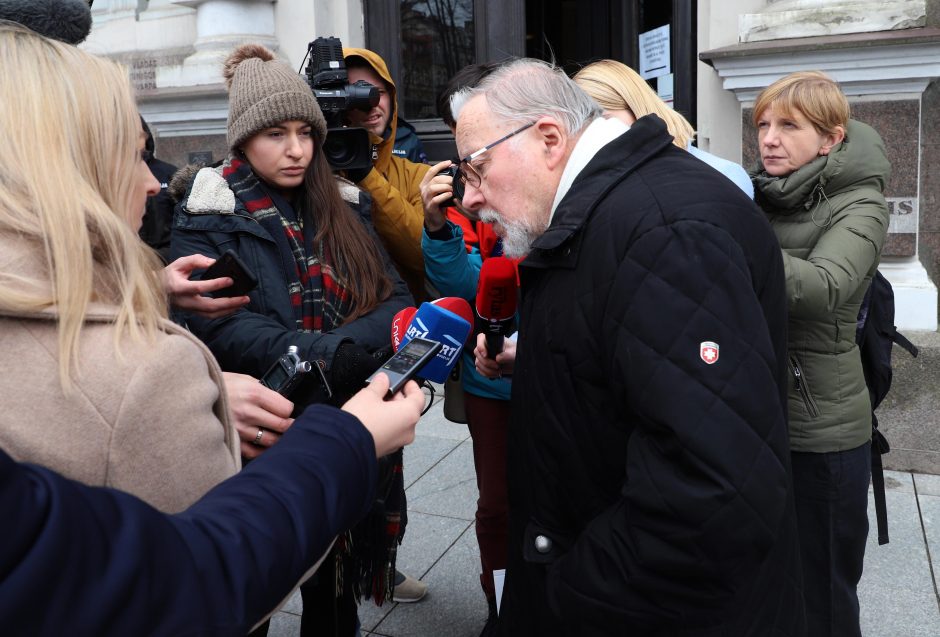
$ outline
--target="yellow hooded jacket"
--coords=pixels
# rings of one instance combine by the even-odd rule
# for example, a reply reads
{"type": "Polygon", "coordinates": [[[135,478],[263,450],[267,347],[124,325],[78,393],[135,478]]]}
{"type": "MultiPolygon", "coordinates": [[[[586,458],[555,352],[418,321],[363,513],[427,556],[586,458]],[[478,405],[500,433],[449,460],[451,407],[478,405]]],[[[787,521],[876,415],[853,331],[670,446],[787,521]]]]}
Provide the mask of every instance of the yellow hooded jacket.
{"type": "Polygon", "coordinates": [[[365,60],[386,83],[389,93],[391,108],[389,119],[390,133],[385,139],[370,133],[370,137],[377,150],[378,155],[372,170],[357,185],[370,193],[373,199],[372,217],[375,228],[404,280],[418,303],[426,299],[424,283],[424,265],[421,247],[424,213],[419,185],[430,167],[425,164],[417,164],[393,155],[393,151],[397,122],[397,92],[384,60],[374,52],[358,48],[343,48],[344,59],[354,55],[365,60]]]}

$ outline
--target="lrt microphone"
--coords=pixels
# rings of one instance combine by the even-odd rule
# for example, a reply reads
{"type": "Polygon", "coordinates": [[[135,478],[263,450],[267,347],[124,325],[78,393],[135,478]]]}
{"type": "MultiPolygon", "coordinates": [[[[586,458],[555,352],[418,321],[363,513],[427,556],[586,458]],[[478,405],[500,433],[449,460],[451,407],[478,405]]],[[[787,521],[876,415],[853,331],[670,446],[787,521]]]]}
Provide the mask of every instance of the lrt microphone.
{"type": "Polygon", "coordinates": [[[471,324],[460,316],[437,305],[425,302],[419,307],[406,331],[401,343],[402,347],[415,336],[441,342],[443,347],[434,358],[421,369],[420,377],[439,383],[444,383],[459,358],[463,345],[471,330],[471,324]]]}
{"type": "Polygon", "coordinates": [[[394,317],[391,326],[391,343],[393,353],[397,352],[404,338],[407,327],[411,322],[418,308],[413,307],[407,307],[397,313],[394,317]]]}
{"type": "Polygon", "coordinates": [[[483,262],[480,273],[476,301],[476,312],[483,323],[483,332],[486,337],[487,356],[493,358],[502,351],[504,337],[511,329],[517,306],[517,277],[513,261],[505,257],[491,257],[483,262]]]}
{"type": "MultiPolygon", "coordinates": [[[[474,313],[470,305],[465,299],[458,297],[443,297],[438,299],[431,301],[432,304],[452,312],[465,320],[473,327],[475,321],[474,313]]],[[[469,345],[471,352],[474,346],[472,330],[468,336],[468,340],[465,346],[469,345]]]]}

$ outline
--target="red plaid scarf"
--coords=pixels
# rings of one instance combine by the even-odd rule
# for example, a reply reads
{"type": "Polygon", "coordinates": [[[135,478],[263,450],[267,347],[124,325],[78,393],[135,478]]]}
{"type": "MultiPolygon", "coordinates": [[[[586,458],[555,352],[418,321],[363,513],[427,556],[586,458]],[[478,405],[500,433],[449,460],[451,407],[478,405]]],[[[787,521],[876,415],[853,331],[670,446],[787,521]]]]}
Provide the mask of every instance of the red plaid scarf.
{"type": "Polygon", "coordinates": [[[329,331],[341,325],[352,309],[352,298],[334,264],[333,256],[322,241],[314,245],[315,227],[304,228],[303,220],[285,199],[276,194],[268,192],[247,163],[230,156],[223,164],[222,175],[237,199],[241,201],[250,215],[266,230],[275,241],[287,274],[287,288],[294,314],[297,332],[320,332],[329,331]]]}

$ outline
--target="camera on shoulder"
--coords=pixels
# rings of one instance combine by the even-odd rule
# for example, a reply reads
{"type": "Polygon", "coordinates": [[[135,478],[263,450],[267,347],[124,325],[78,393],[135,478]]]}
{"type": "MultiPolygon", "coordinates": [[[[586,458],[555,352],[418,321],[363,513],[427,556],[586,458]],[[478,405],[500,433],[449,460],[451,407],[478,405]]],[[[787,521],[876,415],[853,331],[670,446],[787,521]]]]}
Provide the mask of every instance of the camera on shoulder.
{"type": "Polygon", "coordinates": [[[369,111],[380,101],[378,88],[362,80],[350,85],[343,54],[341,39],[334,37],[321,37],[308,44],[308,55],[310,59],[305,71],[307,82],[311,88],[329,127],[323,149],[327,160],[334,171],[363,169],[371,167],[373,162],[373,150],[368,131],[364,128],[344,126],[345,113],[351,109],[369,111]]]}

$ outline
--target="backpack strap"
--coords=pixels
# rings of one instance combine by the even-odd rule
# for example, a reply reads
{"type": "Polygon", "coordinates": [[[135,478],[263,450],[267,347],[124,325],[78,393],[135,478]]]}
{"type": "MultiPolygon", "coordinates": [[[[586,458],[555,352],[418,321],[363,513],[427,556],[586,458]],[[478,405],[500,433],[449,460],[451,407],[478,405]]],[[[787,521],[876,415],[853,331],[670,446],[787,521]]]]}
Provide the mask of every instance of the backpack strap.
{"type": "Polygon", "coordinates": [[[911,356],[917,358],[919,351],[917,347],[895,328],[894,332],[892,336],[892,341],[907,351],[911,356]]]}
{"type": "Polygon", "coordinates": [[[877,424],[877,417],[872,412],[873,425],[871,447],[871,458],[872,462],[871,475],[875,505],[879,546],[889,543],[883,463],[881,455],[891,450],[886,437],[879,430],[877,424]]]}

